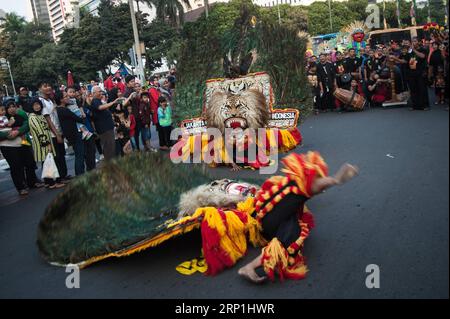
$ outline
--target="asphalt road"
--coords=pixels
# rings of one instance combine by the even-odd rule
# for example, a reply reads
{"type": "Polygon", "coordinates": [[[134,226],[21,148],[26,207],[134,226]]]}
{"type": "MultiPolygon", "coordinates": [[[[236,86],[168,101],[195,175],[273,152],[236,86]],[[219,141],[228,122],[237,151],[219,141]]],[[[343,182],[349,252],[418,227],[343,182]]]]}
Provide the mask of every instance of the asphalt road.
{"type": "MultiPolygon", "coordinates": [[[[359,113],[338,114],[330,113],[310,117],[301,127],[305,145],[295,151],[319,150],[328,163],[332,173],[345,161],[360,166],[361,174],[348,184],[328,191],[308,202],[310,209],[315,213],[316,225],[306,243],[305,252],[310,272],[305,280],[268,283],[258,287],[241,279],[237,274],[237,268],[259,253],[253,248],[239,264],[215,277],[206,277],[202,275],[184,276],[174,271],[178,263],[198,256],[201,247],[200,234],[196,232],[169,241],[160,246],[125,258],[105,260],[81,271],[81,288],[68,290],[65,285],[65,269],[48,265],[39,256],[35,242],[37,225],[47,205],[59,191],[39,190],[32,192],[27,199],[17,200],[7,173],[0,173],[0,298],[300,298],[449,298],[449,114],[441,105],[428,112],[411,112],[406,109],[374,109],[359,113]],[[377,264],[380,269],[380,289],[368,289],[365,284],[368,264],[377,264]]],[[[212,172],[218,176],[263,178],[253,171],[245,171],[235,174],[226,169],[216,169],[212,172]]]]}

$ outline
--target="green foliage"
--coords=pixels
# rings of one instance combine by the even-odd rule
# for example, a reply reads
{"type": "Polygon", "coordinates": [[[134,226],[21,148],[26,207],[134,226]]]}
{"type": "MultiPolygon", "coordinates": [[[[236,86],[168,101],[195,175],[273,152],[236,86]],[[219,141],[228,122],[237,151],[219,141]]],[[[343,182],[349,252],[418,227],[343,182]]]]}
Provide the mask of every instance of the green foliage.
{"type": "Polygon", "coordinates": [[[96,71],[105,66],[106,68],[107,62],[100,63],[105,60],[104,55],[109,54],[109,50],[105,47],[100,46],[97,37],[100,27],[99,18],[88,15],[80,20],[80,28],[76,29],[69,29],[65,30],[59,44],[71,49],[66,52],[65,59],[68,67],[71,71],[76,81],[91,79],[96,77],[96,71]]]}
{"type": "MultiPolygon", "coordinates": [[[[356,20],[366,20],[361,17],[361,12],[353,11],[347,6],[345,2],[331,2],[332,16],[331,15],[333,29],[330,26],[329,6],[327,2],[314,2],[307,8],[308,16],[308,30],[311,35],[316,35],[337,32],[344,27],[356,20]]],[[[352,1],[352,5],[357,6],[356,1],[352,1]]],[[[367,4],[367,0],[365,0],[366,6],[367,4]]]]}
{"type": "MultiPolygon", "coordinates": [[[[337,32],[343,27],[356,20],[364,22],[368,14],[365,11],[368,4],[368,0],[349,0],[340,2],[334,1],[331,2],[332,18],[333,29],[330,28],[330,14],[328,2],[318,1],[314,2],[309,6],[303,8],[307,11],[308,21],[308,30],[311,35],[317,35],[337,32]]],[[[385,16],[388,27],[393,28],[398,27],[398,20],[396,14],[396,0],[386,0],[385,5],[385,10],[383,10],[383,3],[379,2],[378,4],[381,16],[381,28],[383,28],[383,20],[385,16]]],[[[441,25],[444,25],[445,9],[442,0],[430,0],[431,19],[441,25]]],[[[410,26],[411,22],[410,13],[411,1],[400,0],[400,18],[402,26],[410,26]]],[[[418,25],[427,23],[428,9],[428,5],[423,8],[417,8],[416,13],[416,20],[418,25]]]]}
{"type": "Polygon", "coordinates": [[[0,19],[0,27],[2,28],[2,32],[12,35],[20,33],[26,25],[26,21],[24,17],[19,16],[15,13],[13,12],[11,13],[6,13],[5,17],[1,18],[0,19]]]}
{"type": "Polygon", "coordinates": [[[18,81],[30,87],[35,87],[39,81],[46,81],[55,85],[56,84],[65,81],[64,77],[66,69],[64,62],[61,58],[65,53],[67,51],[65,45],[56,45],[53,43],[45,43],[42,47],[35,51],[31,58],[21,60],[21,70],[14,70],[18,81]]]}
{"type": "Polygon", "coordinates": [[[169,24],[174,27],[178,27],[182,25],[184,21],[184,9],[182,3],[186,5],[189,9],[191,7],[189,0],[142,0],[152,7],[156,8],[156,15],[157,19],[161,21],[165,21],[169,24]]]}
{"type": "MultiPolygon", "coordinates": [[[[102,0],[98,9],[98,16],[93,16],[85,12],[81,12],[80,26],[76,29],[65,29],[58,44],[53,43],[49,26],[30,23],[22,23],[14,16],[7,16],[2,25],[6,27],[0,34],[0,56],[9,58],[14,75],[16,86],[26,85],[32,88],[40,81],[44,79],[52,83],[65,81],[67,71],[71,70],[76,82],[89,80],[97,77],[97,71],[106,71],[111,64],[116,63],[129,62],[128,50],[134,43],[129,7],[127,3],[113,5],[111,1],[102,0]],[[49,70],[51,65],[55,70],[49,70]]],[[[147,63],[149,70],[160,66],[163,57],[171,50],[178,38],[178,31],[165,23],[159,25],[156,21],[151,24],[147,23],[143,14],[137,14],[137,19],[142,37],[148,49],[147,54],[147,63]]],[[[9,80],[2,71],[2,79],[6,84],[9,80]]]]}
{"type": "Polygon", "coordinates": [[[71,49],[66,54],[67,67],[71,70],[76,81],[82,80],[86,81],[97,77],[96,72],[100,70],[106,70],[113,61],[119,63],[129,60],[128,53],[129,48],[133,45],[133,37],[130,13],[128,5],[124,3],[117,5],[113,5],[110,1],[102,0],[98,8],[98,16],[94,16],[87,14],[82,16],[79,29],[66,29],[61,37],[60,43],[71,49]]]}
{"type": "MultiPolygon", "coordinates": [[[[5,54],[10,63],[16,86],[26,85],[32,87],[38,83],[42,78],[39,72],[47,68],[49,64],[61,59],[55,56],[56,52],[62,52],[56,50],[56,46],[52,41],[49,27],[46,25],[39,25],[32,23],[28,23],[22,28],[20,32],[15,35],[15,40],[10,42],[10,51],[5,54]],[[47,60],[44,52],[51,53],[47,60]]],[[[62,69],[59,68],[54,71],[55,74],[62,69]]],[[[44,72],[45,76],[49,75],[49,72],[44,72]]],[[[50,82],[56,82],[56,77],[50,82]]]]}
{"type": "Polygon", "coordinates": [[[304,55],[307,43],[306,39],[298,36],[298,29],[285,27],[276,23],[272,24],[268,23],[263,23],[260,27],[260,36],[258,46],[258,68],[262,71],[266,71],[270,75],[276,101],[278,106],[295,108],[299,109],[303,120],[312,110],[309,86],[306,80],[304,64],[304,55]],[[280,39],[274,42],[273,39],[280,39]]]}
{"type": "Polygon", "coordinates": [[[178,30],[174,27],[161,20],[155,19],[150,24],[143,26],[142,31],[140,34],[140,40],[145,42],[146,52],[147,70],[153,70],[161,66],[163,58],[167,58],[170,65],[176,57],[170,55],[179,48],[180,34],[178,30]]]}

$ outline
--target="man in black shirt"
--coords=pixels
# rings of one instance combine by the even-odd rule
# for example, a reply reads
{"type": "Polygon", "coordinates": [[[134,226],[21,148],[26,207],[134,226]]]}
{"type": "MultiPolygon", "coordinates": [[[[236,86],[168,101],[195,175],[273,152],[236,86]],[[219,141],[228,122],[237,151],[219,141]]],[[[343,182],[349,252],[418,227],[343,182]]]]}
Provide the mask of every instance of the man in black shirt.
{"type": "Polygon", "coordinates": [[[372,61],[372,71],[379,71],[384,68],[386,58],[383,53],[383,51],[381,48],[377,48],[373,58],[372,61]]]}
{"type": "Polygon", "coordinates": [[[361,59],[356,56],[356,52],[354,48],[350,48],[349,51],[349,57],[345,59],[344,65],[345,71],[345,73],[350,73],[352,77],[356,79],[360,79],[360,73],[361,59]]]}
{"type": "Polygon", "coordinates": [[[136,147],[138,151],[140,148],[140,140],[141,130],[143,125],[140,119],[139,114],[139,107],[140,101],[139,96],[136,91],[136,87],[135,76],[129,74],[125,79],[126,85],[126,89],[124,95],[124,97],[128,99],[126,103],[123,104],[125,108],[131,103],[133,114],[135,118],[136,123],[135,130],[135,137],[136,147]]]}
{"type": "Polygon", "coordinates": [[[416,36],[412,42],[412,49],[411,53],[403,53],[397,62],[407,65],[406,71],[411,98],[412,107],[411,110],[429,110],[428,90],[426,82],[426,68],[427,64],[426,57],[427,57],[425,48],[421,46],[416,36]]]}
{"type": "Polygon", "coordinates": [[[81,133],[79,132],[77,127],[77,123],[84,123],[84,119],[76,115],[70,110],[66,107],[69,105],[69,95],[64,91],[55,95],[55,101],[57,104],[56,111],[61,129],[64,137],[73,148],[75,155],[75,175],[79,176],[85,172],[84,157],[85,155],[84,144],[81,133]]]}
{"type": "Polygon", "coordinates": [[[101,143],[105,160],[111,160],[115,155],[115,145],[114,128],[114,124],[112,114],[109,110],[109,108],[115,105],[119,102],[119,98],[110,103],[103,104],[102,99],[102,89],[98,86],[94,86],[92,90],[93,98],[91,105],[92,112],[95,129],[100,138],[101,143]]]}
{"type": "Polygon", "coordinates": [[[336,60],[333,64],[335,71],[336,74],[343,74],[345,70],[344,63],[345,62],[343,54],[339,51],[336,51],[336,60]]]}
{"type": "Polygon", "coordinates": [[[319,57],[319,62],[317,65],[317,77],[319,84],[320,89],[319,110],[325,111],[328,109],[332,110],[334,107],[334,98],[333,94],[336,84],[334,67],[332,63],[326,62],[326,56],[323,52],[319,57]]]}

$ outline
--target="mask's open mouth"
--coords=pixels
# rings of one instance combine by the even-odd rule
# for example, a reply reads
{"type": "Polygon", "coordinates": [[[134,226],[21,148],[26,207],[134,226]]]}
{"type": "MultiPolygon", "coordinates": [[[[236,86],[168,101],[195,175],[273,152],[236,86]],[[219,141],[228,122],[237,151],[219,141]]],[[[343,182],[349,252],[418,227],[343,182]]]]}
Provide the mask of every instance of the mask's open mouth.
{"type": "Polygon", "coordinates": [[[232,128],[234,129],[239,128],[243,129],[247,128],[247,120],[241,117],[233,117],[226,119],[224,123],[225,127],[226,128],[232,128]]]}

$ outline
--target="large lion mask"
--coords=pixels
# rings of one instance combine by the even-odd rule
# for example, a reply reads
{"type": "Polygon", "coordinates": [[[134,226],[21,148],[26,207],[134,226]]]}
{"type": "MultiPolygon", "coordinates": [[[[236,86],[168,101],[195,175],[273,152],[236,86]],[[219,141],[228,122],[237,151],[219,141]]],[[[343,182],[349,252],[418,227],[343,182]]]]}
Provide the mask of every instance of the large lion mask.
{"type": "Polygon", "coordinates": [[[265,128],[269,119],[269,111],[264,94],[255,89],[248,89],[237,94],[229,93],[222,91],[217,91],[213,93],[206,109],[206,119],[209,127],[213,127],[217,128],[223,133],[225,132],[225,128],[240,128],[244,130],[248,128],[252,129],[265,128]]]}

